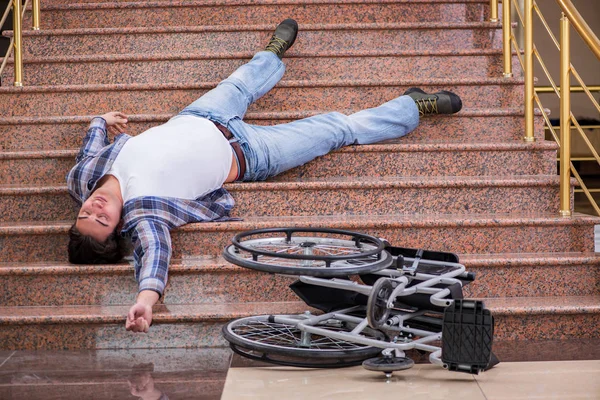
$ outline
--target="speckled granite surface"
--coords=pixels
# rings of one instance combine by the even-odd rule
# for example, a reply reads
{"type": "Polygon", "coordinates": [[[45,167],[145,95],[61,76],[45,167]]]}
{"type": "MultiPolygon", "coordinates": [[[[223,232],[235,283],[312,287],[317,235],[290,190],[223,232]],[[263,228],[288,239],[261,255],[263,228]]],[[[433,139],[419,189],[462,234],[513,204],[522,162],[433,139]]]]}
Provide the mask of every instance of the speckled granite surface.
{"type": "MultiPolygon", "coordinates": [[[[202,263],[187,257],[218,254],[234,233],[251,228],[294,225],[325,226],[358,230],[384,237],[399,245],[460,252],[480,278],[466,290],[469,295],[486,298],[497,317],[496,340],[549,340],[599,337],[598,261],[593,252],[593,228],[599,219],[577,214],[569,219],[556,216],[556,179],[542,176],[553,174],[555,146],[546,143],[514,144],[523,136],[522,79],[502,80],[499,25],[487,23],[488,0],[370,0],[335,3],[330,1],[238,0],[122,2],[71,4],[49,0],[43,4],[43,32],[26,34],[25,88],[0,87],[0,174],[0,205],[4,221],[0,223],[0,265],[6,305],[32,305],[26,309],[0,308],[0,341],[8,348],[114,348],[224,345],[218,330],[225,319],[253,313],[295,311],[306,308],[296,303],[254,303],[292,300],[285,278],[257,274],[228,266],[216,259],[202,263]],[[61,220],[72,215],[60,180],[92,114],[117,107],[130,114],[133,135],[162,122],[213,86],[262,46],[283,13],[294,15],[306,28],[287,58],[288,72],[283,82],[249,111],[247,122],[262,124],[281,123],[329,110],[348,112],[382,103],[412,86],[424,85],[427,90],[450,89],[462,94],[466,108],[456,116],[426,119],[416,131],[398,141],[361,149],[349,148],[280,177],[278,182],[230,185],[239,203],[238,215],[260,215],[240,222],[189,225],[173,232],[174,256],[185,260],[174,262],[167,298],[174,302],[157,307],[157,322],[152,335],[134,337],[123,330],[123,318],[136,291],[130,265],[79,267],[64,264],[67,222],[61,220]],[[308,214],[307,203],[320,204],[310,212],[343,213],[347,215],[277,216],[273,214],[308,214]],[[412,175],[419,178],[364,178],[368,176],[412,175]],[[521,175],[502,179],[501,172],[521,175]],[[265,194],[259,203],[255,197],[258,190],[265,194]],[[113,46],[97,49],[103,40],[113,46]],[[339,164],[353,167],[339,173],[339,164]],[[382,166],[379,173],[364,166],[382,166]],[[13,263],[47,262],[28,266],[13,263]],[[368,211],[371,215],[350,215],[368,211]]],[[[543,137],[541,118],[536,119],[536,138],[543,137]]],[[[2,83],[10,84],[10,64],[2,83]]]]}
{"type": "MultiPolygon", "coordinates": [[[[107,44],[114,47],[113,54],[152,54],[175,53],[189,54],[199,52],[214,53],[216,43],[220,52],[255,52],[268,42],[273,30],[273,25],[246,25],[248,26],[212,27],[177,27],[167,28],[160,26],[149,28],[118,28],[28,31],[24,35],[23,56],[28,59],[61,55],[94,55],[107,44]]],[[[393,24],[349,24],[333,25],[329,24],[303,25],[296,43],[288,55],[318,53],[336,54],[360,46],[384,52],[394,51],[399,48],[411,48],[417,50],[438,50],[442,44],[446,50],[461,50],[495,48],[500,48],[502,37],[499,24],[486,22],[472,23],[407,23],[400,20],[393,24]],[[452,43],[448,44],[448,37],[453,37],[452,43]]]]}
{"type": "MultiPolygon", "coordinates": [[[[69,264],[17,264],[11,263],[0,265],[0,275],[4,281],[0,301],[3,306],[48,306],[96,304],[101,305],[119,305],[133,303],[137,292],[133,266],[127,263],[97,266],[77,266],[69,264]]],[[[263,273],[231,265],[219,257],[189,257],[184,260],[174,260],[169,267],[169,283],[166,290],[164,300],[166,304],[201,304],[279,301],[297,301],[298,299],[288,287],[296,278],[263,273]]]]}
{"type": "Polygon", "coordinates": [[[600,306],[600,296],[555,297],[551,300],[547,298],[531,298],[523,297],[519,298],[485,299],[485,305],[493,311],[495,321],[494,337],[500,340],[546,340],[589,339],[597,338],[600,334],[598,321],[600,306]]]}
{"type": "MultiPolygon", "coordinates": [[[[27,59],[23,65],[23,83],[27,85],[53,85],[129,83],[198,83],[204,81],[222,80],[238,67],[250,59],[254,53],[229,53],[208,55],[200,53],[182,55],[169,53],[158,55],[113,55],[56,57],[44,59],[27,59]]],[[[387,52],[373,51],[347,51],[342,54],[321,54],[317,57],[298,54],[294,57],[289,57],[286,62],[288,79],[301,80],[315,78],[315,71],[319,70],[318,79],[360,79],[364,77],[364,71],[368,70],[370,79],[405,79],[407,75],[420,79],[427,77],[432,78],[460,78],[467,76],[474,78],[485,78],[502,76],[503,67],[501,50],[488,50],[445,52],[410,51],[396,50],[387,52]]],[[[2,85],[9,85],[12,80],[13,67],[11,63],[4,72],[2,85]]],[[[518,61],[514,58],[514,68],[517,72],[518,61]]]]}
{"type": "MultiPolygon", "coordinates": [[[[6,344],[5,349],[70,348],[119,348],[154,347],[167,341],[176,347],[193,347],[223,345],[225,341],[214,332],[225,322],[232,318],[249,315],[301,313],[308,309],[303,303],[291,302],[270,302],[264,303],[154,306],[153,329],[147,335],[136,335],[126,331],[122,326],[128,307],[120,306],[92,307],[94,306],[43,308],[30,307],[25,309],[0,307],[0,336],[6,344]],[[20,329],[14,329],[17,323],[20,329]]],[[[486,305],[496,318],[495,335],[496,340],[560,340],[568,338],[589,339],[599,336],[598,327],[593,317],[600,314],[599,296],[580,296],[582,297],[502,299],[485,299],[486,305]]]]}
{"type": "Polygon", "coordinates": [[[0,338],[4,344],[3,349],[93,349],[162,348],[168,343],[170,347],[206,347],[225,346],[226,342],[219,333],[224,322],[236,317],[274,313],[301,313],[308,309],[304,303],[292,302],[278,303],[243,303],[192,305],[160,305],[154,307],[152,331],[146,335],[134,334],[125,330],[124,325],[126,315],[130,306],[111,306],[103,307],[93,306],[38,308],[32,307],[26,309],[0,308],[0,338]]]}
{"type": "MultiPolygon", "coordinates": [[[[600,279],[599,257],[592,253],[583,254],[577,253],[509,254],[469,255],[461,256],[461,261],[469,271],[476,274],[476,280],[463,289],[465,297],[502,297],[589,296],[599,293],[600,279]]],[[[75,265],[64,263],[2,263],[0,267],[0,274],[3,284],[0,294],[0,303],[4,306],[50,306],[95,304],[102,305],[117,305],[133,303],[137,289],[133,274],[133,267],[128,263],[109,265],[75,265]]],[[[169,270],[169,280],[164,299],[165,304],[202,304],[220,302],[238,302],[293,301],[298,299],[288,287],[296,278],[268,274],[231,265],[220,257],[198,256],[172,261],[169,270]]]]}
{"type": "MultiPolygon", "coordinates": [[[[559,182],[556,176],[488,177],[387,177],[329,177],[325,179],[299,178],[283,182],[246,182],[225,185],[237,202],[231,214],[236,217],[265,216],[355,215],[418,214],[442,214],[532,212],[553,212],[558,201],[559,182]]],[[[50,221],[75,218],[77,206],[68,194],[66,186],[23,186],[1,185],[0,190],[0,221],[50,221]]]]}
{"type": "Polygon", "coordinates": [[[579,360],[595,360],[600,359],[600,337],[585,339],[575,339],[571,338],[564,340],[509,340],[495,341],[493,345],[493,351],[503,362],[520,361],[546,361],[579,360]]]}
{"type": "MultiPolygon", "coordinates": [[[[522,140],[524,125],[522,111],[513,109],[503,110],[471,110],[462,110],[454,117],[429,118],[421,120],[420,127],[397,142],[407,144],[412,143],[495,142],[522,140]]],[[[81,137],[87,129],[91,116],[87,117],[54,117],[34,118],[24,117],[0,119],[3,132],[0,142],[4,149],[12,151],[27,150],[47,150],[52,143],[59,143],[60,148],[78,148],[81,144],[81,137]]],[[[278,112],[273,113],[249,113],[245,120],[249,123],[261,125],[269,125],[288,122],[296,119],[314,115],[315,112],[278,112]]],[[[151,127],[166,122],[171,115],[135,115],[130,117],[129,128],[131,134],[138,134],[151,127]]],[[[538,125],[535,130],[535,137],[540,139],[544,129],[538,125]]]]}
{"type": "MultiPolygon", "coordinates": [[[[300,178],[323,178],[341,176],[353,176],[359,171],[362,176],[469,176],[550,175],[555,173],[556,145],[550,142],[538,142],[527,144],[519,141],[500,143],[423,143],[403,144],[403,141],[383,145],[355,146],[344,148],[270,179],[270,181],[283,181],[300,178]],[[338,165],[345,165],[341,170],[338,165]]],[[[0,184],[41,185],[64,184],[66,174],[73,166],[77,150],[59,151],[8,152],[0,154],[0,184]]]]}
{"type": "Polygon", "coordinates": [[[466,255],[461,258],[461,262],[466,266],[467,270],[476,274],[476,280],[464,288],[465,297],[527,297],[550,296],[579,296],[592,295],[600,293],[600,279],[599,256],[594,253],[557,253],[513,254],[508,253],[500,255],[466,255]]]}
{"type": "Polygon", "coordinates": [[[356,216],[323,216],[317,219],[310,217],[269,217],[247,218],[242,222],[210,227],[202,224],[188,225],[180,229],[181,235],[174,238],[178,248],[188,250],[203,248],[205,252],[211,253],[212,244],[216,244],[216,249],[220,249],[228,243],[230,235],[238,229],[242,230],[273,226],[319,226],[361,231],[409,247],[420,247],[465,253],[488,253],[513,251],[518,252],[557,251],[578,251],[591,250],[592,226],[598,220],[594,217],[578,216],[570,219],[538,214],[509,216],[497,214],[498,215],[474,215],[465,217],[449,215],[408,215],[356,216]],[[188,234],[204,228],[215,229],[217,236],[205,231],[206,241],[194,240],[188,234]],[[223,228],[227,229],[225,237],[216,232],[223,228]]]}
{"type": "MultiPolygon", "coordinates": [[[[118,2],[108,2],[104,4],[85,4],[68,7],[63,3],[53,4],[43,3],[44,18],[41,27],[66,28],[83,27],[128,26],[154,26],[162,24],[175,25],[231,25],[264,23],[277,24],[283,15],[292,15],[301,23],[311,23],[325,20],[331,23],[362,22],[410,22],[433,21],[482,21],[488,18],[489,3],[480,0],[474,1],[377,1],[345,2],[341,4],[333,4],[327,1],[309,1],[301,8],[288,1],[167,1],[126,4],[118,2]],[[168,12],[160,11],[163,6],[169,6],[168,12]],[[123,17],[115,20],[114,15],[117,12],[123,17]]],[[[84,0],[80,3],[89,2],[84,0]]]]}
{"type": "MultiPolygon", "coordinates": [[[[521,81],[495,79],[441,79],[422,81],[406,79],[380,82],[373,80],[306,80],[302,81],[283,80],[272,90],[249,108],[250,113],[262,112],[307,111],[343,111],[348,112],[376,106],[403,94],[410,87],[419,86],[429,93],[444,89],[452,91],[461,96],[465,109],[505,109],[523,98],[521,81]],[[288,101],[292,96],[295,102],[288,101]]],[[[27,86],[22,88],[0,87],[0,110],[2,114],[2,124],[8,123],[7,117],[60,116],[83,116],[102,112],[107,108],[120,110],[132,116],[152,114],[175,114],[217,85],[216,81],[194,84],[111,84],[105,85],[27,86]],[[14,99],[13,104],[3,100],[14,99]]]]}
{"type": "MultiPolygon", "coordinates": [[[[326,227],[359,231],[387,239],[392,243],[406,247],[427,248],[434,250],[449,251],[466,254],[481,253],[517,253],[593,251],[593,227],[598,218],[577,214],[569,218],[560,217],[553,213],[549,214],[532,213],[523,215],[506,215],[498,214],[457,216],[449,215],[400,215],[293,217],[248,217],[242,222],[190,224],[173,231],[173,257],[207,254],[220,254],[224,246],[228,245],[234,234],[244,230],[273,227],[296,226],[326,227]]],[[[0,224],[0,262],[12,262],[50,260],[64,261],[66,257],[67,231],[71,224],[67,222],[40,222],[0,224]]]]}

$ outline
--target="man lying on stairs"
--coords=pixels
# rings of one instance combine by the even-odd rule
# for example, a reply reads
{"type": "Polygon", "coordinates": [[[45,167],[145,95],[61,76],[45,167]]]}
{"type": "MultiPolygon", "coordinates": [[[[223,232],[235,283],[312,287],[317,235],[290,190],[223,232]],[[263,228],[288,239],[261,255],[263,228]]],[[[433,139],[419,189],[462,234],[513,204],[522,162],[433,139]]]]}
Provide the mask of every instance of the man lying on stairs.
{"type": "Polygon", "coordinates": [[[136,278],[140,286],[136,304],[131,307],[126,320],[126,329],[136,332],[147,332],[152,321],[152,306],[163,296],[171,253],[170,230],[188,223],[229,220],[234,201],[222,184],[237,181],[261,181],[335,150],[351,144],[369,144],[406,135],[417,127],[420,116],[431,114],[449,114],[458,112],[462,106],[460,97],[444,90],[430,95],[417,88],[410,89],[400,96],[379,106],[349,115],[333,112],[274,126],[257,126],[244,123],[243,118],[248,107],[271,89],[283,76],[285,67],[281,59],[294,42],[298,31],[297,22],[287,19],[278,25],[265,50],[257,53],[250,62],[240,67],[230,76],[164,124],[150,129],[135,137],[124,134],[128,117],[120,112],[111,112],[93,119],[73,168],[67,175],[68,192],[82,205],[75,223],[70,230],[69,261],[73,263],[115,263],[124,256],[120,239],[127,238],[132,241],[136,278]],[[108,139],[107,131],[118,135],[111,145],[108,139]]]}

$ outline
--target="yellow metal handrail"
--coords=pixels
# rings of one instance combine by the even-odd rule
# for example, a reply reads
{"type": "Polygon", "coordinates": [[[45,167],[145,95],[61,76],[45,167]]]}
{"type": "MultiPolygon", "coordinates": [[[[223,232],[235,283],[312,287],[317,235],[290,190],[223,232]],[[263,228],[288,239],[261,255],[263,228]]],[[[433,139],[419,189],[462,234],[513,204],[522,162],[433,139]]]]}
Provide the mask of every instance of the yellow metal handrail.
{"type": "MultiPolygon", "coordinates": [[[[552,87],[548,86],[538,86],[536,87],[535,88],[535,92],[538,93],[546,93],[555,92],[555,91],[552,87]]],[[[571,93],[576,92],[583,92],[585,91],[583,87],[581,86],[571,86],[571,93]]],[[[591,92],[600,92],[600,85],[596,85],[592,86],[587,86],[587,89],[591,92]]],[[[560,91],[560,87],[556,89],[560,91]]]]}
{"type": "MultiPolygon", "coordinates": [[[[582,126],[582,129],[600,129],[600,125],[584,125],[586,126],[582,126]]],[[[571,126],[572,131],[578,128],[575,126],[571,126]]],[[[543,129],[547,130],[551,129],[550,127],[546,127],[543,129]]]]}
{"type": "Polygon", "coordinates": [[[600,61],[600,39],[597,37],[570,0],[556,0],[568,21],[570,21],[573,26],[587,45],[600,61]]]}
{"type": "MultiPolygon", "coordinates": [[[[587,86],[571,63],[570,50],[570,28],[571,24],[600,61],[600,41],[580,14],[570,0],[556,0],[563,13],[560,24],[560,40],[556,40],[535,0],[523,0],[524,6],[521,14],[519,5],[513,0],[518,18],[524,30],[523,57],[512,29],[512,8],[509,0],[503,0],[503,29],[504,77],[512,77],[512,45],[517,50],[516,54],[523,68],[525,77],[525,141],[534,141],[534,104],[537,102],[548,129],[560,147],[560,215],[571,216],[571,173],[575,177],[596,211],[600,216],[600,209],[571,161],[570,152],[571,138],[570,133],[572,129],[577,130],[592,154],[591,159],[600,163],[600,157],[583,130],[588,127],[581,127],[571,110],[571,92],[585,92],[592,103],[600,112],[600,105],[590,92],[600,91],[600,86],[587,86]],[[558,85],[552,78],[533,41],[533,18],[536,13],[556,46],[560,51],[560,80],[558,85]],[[557,134],[548,116],[537,94],[553,92],[560,98],[560,134],[557,134]],[[534,58],[538,60],[541,68],[547,76],[551,86],[534,88],[534,58]],[[571,87],[571,75],[577,80],[580,86],[571,87]]],[[[497,18],[498,0],[490,0],[491,19],[497,18]]]]}
{"type": "Polygon", "coordinates": [[[574,161],[594,161],[597,160],[593,157],[571,157],[571,160],[574,161]]]}
{"type": "Polygon", "coordinates": [[[40,0],[32,0],[32,29],[35,30],[40,30],[41,19],[40,0]]]}
{"type": "Polygon", "coordinates": [[[577,172],[570,159],[571,125],[573,123],[591,151],[596,160],[600,165],[600,158],[571,111],[571,85],[570,80],[571,74],[576,77],[584,91],[600,113],[600,106],[595,100],[579,75],[571,64],[570,49],[570,30],[571,20],[576,30],[600,61],[600,41],[595,35],[571,2],[567,0],[557,0],[563,12],[561,20],[560,41],[561,75],[560,102],[561,135],[560,164],[560,180],[561,184],[560,193],[561,201],[560,214],[569,216],[571,212],[570,195],[570,183],[571,171],[579,182],[582,189],[598,215],[600,215],[600,210],[591,193],[577,172]]]}
{"type": "Polygon", "coordinates": [[[560,102],[560,137],[561,141],[559,150],[560,158],[560,207],[559,211],[561,215],[566,216],[571,215],[570,183],[571,173],[570,169],[571,163],[570,156],[571,136],[570,138],[571,116],[570,87],[570,74],[571,70],[570,59],[570,41],[569,20],[562,15],[560,27],[560,102]]]}
{"type": "Polygon", "coordinates": [[[534,66],[533,19],[533,12],[534,0],[524,0],[524,37],[525,43],[524,41],[525,91],[525,141],[531,142],[534,141],[534,104],[535,100],[534,83],[534,66]]]}
{"type": "MultiPolygon", "coordinates": [[[[29,0],[26,0],[24,4],[21,4],[21,0],[12,0],[7,6],[0,23],[0,28],[3,26],[11,10],[13,10],[13,34],[7,52],[3,58],[3,62],[0,66],[0,77],[12,53],[13,56],[14,68],[14,86],[22,87],[22,73],[23,69],[22,56],[22,22],[24,14],[28,4],[29,0]]],[[[35,31],[40,29],[40,0],[32,0],[32,27],[35,31]]]]}
{"type": "Polygon", "coordinates": [[[493,22],[498,22],[498,0],[490,0],[490,21],[493,22]]]}

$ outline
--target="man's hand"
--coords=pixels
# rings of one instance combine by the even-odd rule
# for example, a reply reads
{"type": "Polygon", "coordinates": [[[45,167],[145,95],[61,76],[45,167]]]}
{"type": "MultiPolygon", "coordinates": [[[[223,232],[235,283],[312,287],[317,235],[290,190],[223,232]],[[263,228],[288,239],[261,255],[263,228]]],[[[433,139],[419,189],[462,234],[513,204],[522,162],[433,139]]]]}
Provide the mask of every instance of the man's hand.
{"type": "Polygon", "coordinates": [[[121,133],[125,133],[127,127],[128,117],[124,114],[120,112],[114,111],[105,114],[101,116],[106,122],[108,132],[114,135],[120,134],[121,133]]]}
{"type": "Polygon", "coordinates": [[[136,304],[130,308],[126,322],[126,330],[136,332],[142,332],[147,333],[152,322],[152,306],[159,300],[159,294],[151,290],[144,290],[139,293],[136,304]]]}
{"type": "Polygon", "coordinates": [[[150,325],[152,321],[152,307],[141,303],[137,303],[130,308],[127,318],[126,323],[126,330],[136,332],[142,332],[147,333],[150,325]]]}

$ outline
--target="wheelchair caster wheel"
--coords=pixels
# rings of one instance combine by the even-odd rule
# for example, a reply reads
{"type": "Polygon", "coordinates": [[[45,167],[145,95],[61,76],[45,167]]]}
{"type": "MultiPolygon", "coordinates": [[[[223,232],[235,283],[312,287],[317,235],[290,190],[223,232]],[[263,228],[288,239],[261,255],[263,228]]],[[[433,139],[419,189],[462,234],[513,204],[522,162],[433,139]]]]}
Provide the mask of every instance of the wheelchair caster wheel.
{"type": "Polygon", "coordinates": [[[375,371],[384,372],[387,378],[390,378],[394,371],[399,371],[409,369],[414,366],[414,361],[411,359],[406,357],[402,357],[380,356],[382,357],[371,358],[363,361],[362,366],[366,369],[371,371],[375,371]]]}
{"type": "Polygon", "coordinates": [[[391,280],[386,278],[380,278],[373,284],[371,292],[368,299],[367,308],[367,318],[369,326],[374,329],[380,329],[388,319],[390,314],[390,310],[387,306],[388,300],[394,289],[394,287],[391,280]]]}

